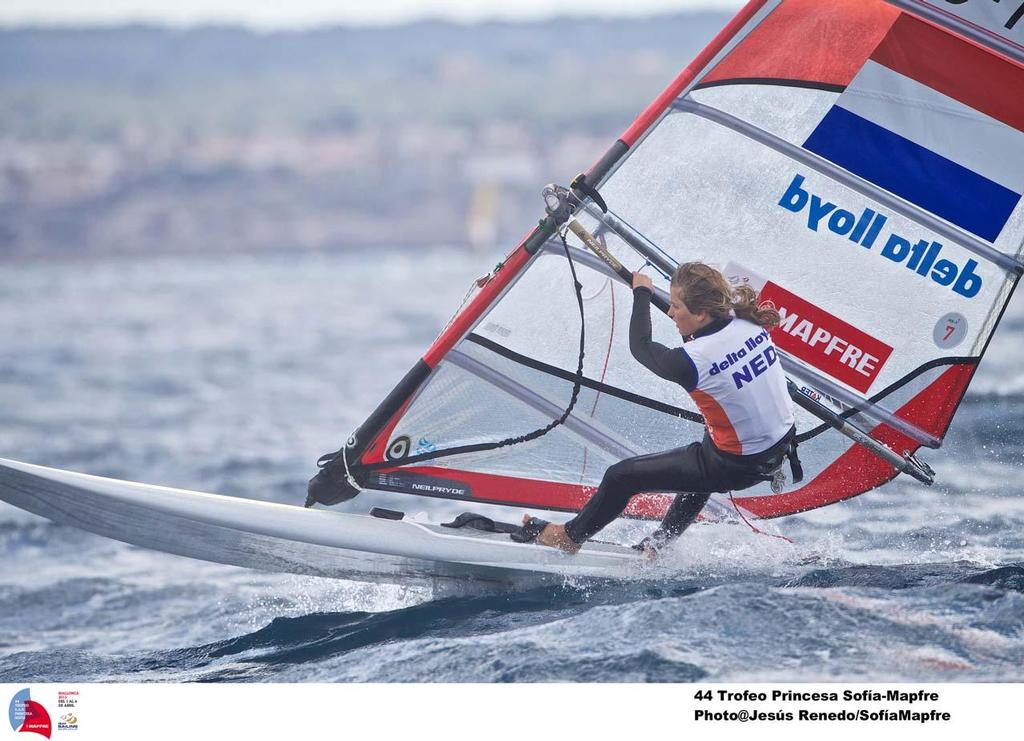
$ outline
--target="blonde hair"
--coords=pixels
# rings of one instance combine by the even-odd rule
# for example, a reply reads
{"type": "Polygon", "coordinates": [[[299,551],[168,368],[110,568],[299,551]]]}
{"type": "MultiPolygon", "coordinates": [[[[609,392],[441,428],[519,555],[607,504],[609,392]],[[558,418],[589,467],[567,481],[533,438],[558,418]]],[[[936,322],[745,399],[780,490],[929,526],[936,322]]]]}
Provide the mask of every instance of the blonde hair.
{"type": "Polygon", "coordinates": [[[757,293],[748,285],[733,286],[722,273],[710,266],[699,262],[690,262],[679,265],[672,278],[671,287],[680,291],[683,303],[692,314],[705,313],[716,319],[727,317],[733,312],[737,318],[745,319],[765,328],[774,329],[781,321],[781,316],[771,302],[759,303],[757,293]]]}

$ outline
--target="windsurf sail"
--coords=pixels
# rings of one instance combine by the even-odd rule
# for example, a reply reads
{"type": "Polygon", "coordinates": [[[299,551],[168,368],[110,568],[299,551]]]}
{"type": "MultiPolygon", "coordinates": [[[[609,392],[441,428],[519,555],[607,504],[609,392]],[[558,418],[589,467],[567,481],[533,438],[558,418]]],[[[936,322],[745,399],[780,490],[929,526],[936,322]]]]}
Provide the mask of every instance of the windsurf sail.
{"type": "MultiPolygon", "coordinates": [[[[733,280],[750,283],[779,308],[784,322],[772,333],[790,377],[804,393],[900,455],[940,446],[1022,272],[1024,169],[1024,22],[1014,3],[856,0],[755,0],[749,3],[585,175],[612,213],[584,207],[575,216],[630,271],[649,269],[659,289],[667,290],[666,267],[695,259],[717,266],[733,280]]],[[[704,421],[685,391],[644,371],[629,355],[627,341],[631,288],[571,232],[567,237],[585,308],[585,366],[577,380],[580,322],[566,253],[550,227],[536,227],[477,289],[416,365],[346,444],[345,475],[364,488],[567,511],[577,511],[592,494],[607,467],[623,458],[687,444],[704,436],[704,421]],[[531,442],[428,460],[422,454],[504,439],[548,425],[564,413],[572,397],[576,402],[564,423],[531,442]]],[[[806,478],[779,491],[757,487],[735,496],[734,503],[758,518],[785,515],[848,499],[891,480],[897,469],[801,408],[797,428],[806,478]]],[[[626,515],[660,518],[671,497],[655,493],[634,498],[626,515]]],[[[679,344],[672,322],[654,320],[656,341],[679,344]]],[[[723,372],[750,374],[750,358],[733,358],[723,372]]]]}

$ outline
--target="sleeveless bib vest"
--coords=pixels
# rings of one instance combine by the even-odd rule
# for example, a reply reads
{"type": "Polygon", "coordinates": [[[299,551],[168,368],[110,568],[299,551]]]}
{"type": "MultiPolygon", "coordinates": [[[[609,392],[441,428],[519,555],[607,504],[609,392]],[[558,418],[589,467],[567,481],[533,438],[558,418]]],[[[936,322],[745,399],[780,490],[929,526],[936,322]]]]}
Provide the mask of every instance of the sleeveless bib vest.
{"type": "Polygon", "coordinates": [[[690,394],[704,417],[711,438],[718,450],[737,455],[750,455],[762,452],[781,440],[794,424],[793,410],[780,360],[767,330],[745,319],[733,318],[731,322],[720,330],[691,340],[683,348],[693,362],[697,372],[697,386],[690,394]]]}

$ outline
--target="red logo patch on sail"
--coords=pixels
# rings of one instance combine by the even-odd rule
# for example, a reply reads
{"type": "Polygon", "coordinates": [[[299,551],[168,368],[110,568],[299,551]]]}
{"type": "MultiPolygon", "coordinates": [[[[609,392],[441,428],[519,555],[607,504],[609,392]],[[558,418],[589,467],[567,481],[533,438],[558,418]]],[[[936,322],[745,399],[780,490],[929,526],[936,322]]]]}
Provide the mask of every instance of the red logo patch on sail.
{"type": "Polygon", "coordinates": [[[893,348],[824,310],[802,299],[768,280],[760,291],[760,301],[772,301],[782,316],[782,323],[771,334],[773,341],[779,348],[861,392],[867,392],[892,352],[893,348]]]}

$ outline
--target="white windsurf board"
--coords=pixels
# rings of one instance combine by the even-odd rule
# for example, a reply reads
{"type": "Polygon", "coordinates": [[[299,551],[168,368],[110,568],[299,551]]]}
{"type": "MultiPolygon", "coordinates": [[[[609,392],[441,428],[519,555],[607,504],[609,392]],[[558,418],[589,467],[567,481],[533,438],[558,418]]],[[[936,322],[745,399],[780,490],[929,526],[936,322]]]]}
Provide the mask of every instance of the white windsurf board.
{"type": "Polygon", "coordinates": [[[603,543],[587,543],[579,553],[572,556],[547,547],[513,542],[507,534],[447,528],[437,523],[385,519],[368,515],[313,509],[277,503],[142,484],[0,459],[0,500],[53,521],[141,547],[202,560],[260,570],[366,581],[400,583],[443,579],[474,580],[503,583],[532,582],[573,578],[614,578],[627,576],[643,566],[644,559],[632,548],[603,543]]]}

